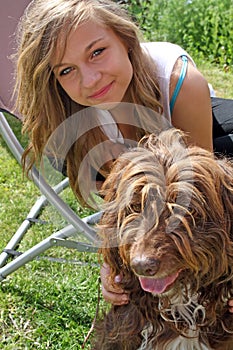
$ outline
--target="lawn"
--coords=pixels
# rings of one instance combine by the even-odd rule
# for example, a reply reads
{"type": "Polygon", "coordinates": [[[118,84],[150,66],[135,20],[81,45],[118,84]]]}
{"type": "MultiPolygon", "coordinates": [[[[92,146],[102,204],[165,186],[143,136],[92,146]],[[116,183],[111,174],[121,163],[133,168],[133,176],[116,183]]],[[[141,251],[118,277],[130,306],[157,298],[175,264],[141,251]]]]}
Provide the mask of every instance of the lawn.
{"type": "MultiPolygon", "coordinates": [[[[74,250],[67,250],[55,248],[48,252],[49,256],[56,256],[69,260],[75,260],[74,263],[52,262],[46,259],[38,260],[29,263],[9,276],[0,283],[0,349],[10,350],[33,349],[52,349],[56,350],[63,349],[82,349],[82,345],[92,323],[98,301],[99,271],[98,258],[95,254],[79,253],[74,250]]],[[[1,226],[0,237],[0,248],[3,249],[7,241],[12,235],[26,216],[35,199],[40,195],[39,191],[29,179],[23,178],[21,169],[0,137],[0,222],[1,226]]],[[[48,223],[42,225],[34,224],[27,234],[27,238],[19,249],[23,250],[45,238],[62,225],[63,219],[49,206],[42,211],[41,218],[48,223]]],[[[214,88],[218,97],[233,98],[233,77],[232,72],[226,72],[208,63],[197,64],[214,88]]],[[[81,216],[86,215],[87,212],[78,206],[70,190],[66,190],[64,194],[65,198],[69,203],[81,216]]],[[[11,125],[20,138],[19,124],[14,121],[11,125]]],[[[90,349],[88,341],[84,349],[90,349]]],[[[101,305],[105,304],[101,298],[101,305]]]]}
{"type": "MultiPolygon", "coordinates": [[[[99,274],[99,262],[96,254],[79,253],[75,250],[70,250],[58,248],[54,248],[46,252],[46,258],[41,260],[37,260],[29,263],[9,276],[0,283],[0,349],[80,349],[92,323],[98,302],[99,274]],[[68,263],[56,262],[51,262],[47,257],[59,257],[59,259],[66,259],[68,263]]],[[[40,193],[33,183],[22,176],[22,171],[0,136],[0,222],[1,226],[0,237],[0,249],[4,248],[7,241],[26,217],[35,200],[40,197],[40,193]]],[[[63,226],[64,220],[51,206],[47,206],[43,211],[40,217],[46,224],[33,224],[19,248],[19,252],[29,248],[63,226]]],[[[79,207],[71,192],[68,188],[63,194],[63,197],[80,216],[85,216],[88,212],[79,207]]],[[[9,122],[22,143],[26,143],[20,134],[20,124],[13,119],[8,117],[9,122]]],[[[87,342],[85,349],[90,348],[87,342]]]]}

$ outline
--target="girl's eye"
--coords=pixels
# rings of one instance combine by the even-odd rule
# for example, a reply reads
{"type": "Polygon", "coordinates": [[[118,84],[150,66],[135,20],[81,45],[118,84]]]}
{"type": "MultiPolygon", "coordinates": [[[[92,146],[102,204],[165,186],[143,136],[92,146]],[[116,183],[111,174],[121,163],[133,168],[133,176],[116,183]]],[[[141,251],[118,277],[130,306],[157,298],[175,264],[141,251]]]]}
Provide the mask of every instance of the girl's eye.
{"type": "Polygon", "coordinates": [[[92,53],[92,57],[96,57],[100,55],[105,49],[103,48],[101,48],[96,50],[92,53]]]}
{"type": "Polygon", "coordinates": [[[67,75],[72,71],[74,70],[74,67],[66,67],[66,68],[60,71],[59,74],[60,78],[62,76],[66,76],[67,75]]]}

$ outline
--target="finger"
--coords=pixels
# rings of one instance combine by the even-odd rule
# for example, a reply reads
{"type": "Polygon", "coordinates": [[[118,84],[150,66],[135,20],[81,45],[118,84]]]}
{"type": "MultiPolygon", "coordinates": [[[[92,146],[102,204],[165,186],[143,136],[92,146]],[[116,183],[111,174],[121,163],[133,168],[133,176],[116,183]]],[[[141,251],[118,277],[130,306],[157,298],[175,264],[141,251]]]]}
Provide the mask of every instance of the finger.
{"type": "Polygon", "coordinates": [[[233,313],[233,299],[229,299],[231,300],[228,300],[228,308],[230,313],[233,313]]]}
{"type": "Polygon", "coordinates": [[[120,283],[122,279],[121,275],[117,275],[114,279],[115,284],[116,283],[120,283]]]}
{"type": "Polygon", "coordinates": [[[121,277],[116,276],[115,280],[116,284],[114,284],[110,283],[109,278],[110,272],[110,268],[108,264],[104,263],[101,268],[100,273],[100,274],[102,285],[105,289],[107,291],[113,293],[120,294],[124,293],[124,291],[118,284],[117,286],[117,281],[119,284],[120,278],[121,277]]]}
{"type": "Polygon", "coordinates": [[[106,290],[102,284],[102,294],[105,301],[110,303],[114,305],[124,305],[128,303],[129,301],[128,295],[124,293],[113,293],[106,290]]]}

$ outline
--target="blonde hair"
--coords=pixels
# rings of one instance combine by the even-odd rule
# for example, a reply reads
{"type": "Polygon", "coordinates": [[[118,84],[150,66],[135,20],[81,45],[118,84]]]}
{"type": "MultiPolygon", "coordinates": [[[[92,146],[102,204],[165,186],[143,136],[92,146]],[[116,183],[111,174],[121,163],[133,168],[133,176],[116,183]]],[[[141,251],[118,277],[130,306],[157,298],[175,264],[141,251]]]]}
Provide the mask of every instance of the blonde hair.
{"type": "MultiPolygon", "coordinates": [[[[17,65],[16,74],[16,90],[17,97],[16,108],[24,117],[23,131],[29,135],[30,143],[23,157],[24,169],[29,170],[35,162],[41,158],[46,143],[53,132],[64,120],[75,112],[85,108],[72,101],[57,81],[50,65],[51,58],[54,54],[61,37],[67,38],[70,32],[81,23],[85,22],[91,19],[112,29],[129,50],[129,56],[133,69],[133,76],[128,91],[131,101],[136,104],[148,107],[157,112],[162,110],[160,102],[160,92],[157,82],[155,66],[151,64],[149,58],[142,50],[140,44],[140,33],[137,26],[133,22],[125,9],[118,4],[110,0],[35,0],[30,3],[21,19],[18,28],[18,50],[16,56],[17,65]]],[[[81,141],[75,143],[66,158],[68,175],[75,193],[82,200],[79,187],[76,181],[80,162],[88,151],[88,148],[103,140],[103,133],[99,127],[90,133],[81,141]],[[80,143],[86,146],[80,148],[80,143]]],[[[141,127],[145,130],[148,123],[156,123],[152,120],[149,121],[141,117],[139,121],[141,127]]],[[[65,50],[66,40],[64,40],[64,46],[61,51],[61,58],[65,50]]]]}

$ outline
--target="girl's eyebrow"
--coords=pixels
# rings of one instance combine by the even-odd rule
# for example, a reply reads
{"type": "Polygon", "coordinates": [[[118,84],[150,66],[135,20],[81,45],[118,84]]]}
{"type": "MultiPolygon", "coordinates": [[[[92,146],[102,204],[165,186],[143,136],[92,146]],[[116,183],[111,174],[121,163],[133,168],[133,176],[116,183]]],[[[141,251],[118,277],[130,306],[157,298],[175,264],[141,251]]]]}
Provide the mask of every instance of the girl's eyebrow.
{"type": "Polygon", "coordinates": [[[101,37],[97,39],[92,42],[86,47],[85,52],[89,51],[95,44],[104,39],[105,38],[101,37]]]}
{"type": "MultiPolygon", "coordinates": [[[[101,37],[93,41],[85,48],[85,52],[88,52],[95,44],[104,39],[105,38],[101,37]]],[[[62,62],[57,64],[52,67],[52,71],[55,71],[53,70],[62,66],[67,65],[67,63],[62,62]]]]}

